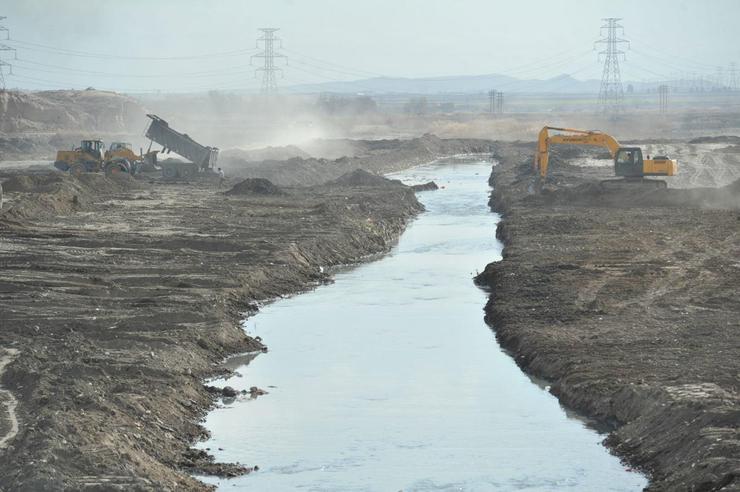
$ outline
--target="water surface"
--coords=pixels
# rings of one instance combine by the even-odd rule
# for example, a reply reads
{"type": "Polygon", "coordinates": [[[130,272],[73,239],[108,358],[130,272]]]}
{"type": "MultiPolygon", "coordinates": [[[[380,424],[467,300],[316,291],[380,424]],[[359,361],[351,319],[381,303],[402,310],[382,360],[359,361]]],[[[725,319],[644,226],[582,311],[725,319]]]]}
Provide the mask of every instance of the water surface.
{"type": "Polygon", "coordinates": [[[641,475],[630,472],[600,444],[603,437],[563,412],[556,399],[525,376],[499,346],[482,317],[487,294],[474,286],[471,278],[489,262],[500,258],[501,245],[495,238],[496,217],[487,207],[490,163],[441,162],[394,175],[410,184],[435,180],[443,189],[418,194],[427,209],[408,229],[388,257],[336,274],[336,283],[271,304],[245,323],[248,333],[261,336],[271,350],[239,369],[243,377],[221,382],[243,390],[255,385],[270,392],[254,400],[236,401],[209,414],[206,424],[213,438],[199,447],[208,447],[218,460],[260,465],[260,471],[234,480],[204,479],[226,490],[389,491],[504,490],[637,491],[647,484],[641,475]]]}

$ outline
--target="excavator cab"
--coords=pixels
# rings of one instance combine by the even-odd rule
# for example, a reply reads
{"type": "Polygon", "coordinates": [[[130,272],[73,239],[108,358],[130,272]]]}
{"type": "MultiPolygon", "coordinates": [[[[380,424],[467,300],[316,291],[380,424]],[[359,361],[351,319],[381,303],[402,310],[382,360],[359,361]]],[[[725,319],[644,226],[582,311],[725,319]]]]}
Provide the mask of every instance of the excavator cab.
{"type": "Polygon", "coordinates": [[[642,150],[638,147],[619,147],[615,156],[615,175],[621,177],[644,177],[644,164],[642,150]]]}

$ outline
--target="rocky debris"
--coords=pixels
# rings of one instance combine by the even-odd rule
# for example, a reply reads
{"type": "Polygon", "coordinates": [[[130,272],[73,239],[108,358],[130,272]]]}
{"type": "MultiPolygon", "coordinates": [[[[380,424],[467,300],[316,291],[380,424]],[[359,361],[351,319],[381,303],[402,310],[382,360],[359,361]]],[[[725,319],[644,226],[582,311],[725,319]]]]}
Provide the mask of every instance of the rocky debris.
{"type": "Polygon", "coordinates": [[[216,476],[223,478],[232,478],[248,474],[260,470],[258,466],[249,467],[238,463],[217,463],[212,455],[206,451],[190,448],[184,455],[179,465],[191,474],[196,474],[216,476]]]}
{"type": "Polygon", "coordinates": [[[247,178],[233,186],[231,189],[225,192],[226,195],[247,195],[251,194],[262,195],[284,195],[285,192],[268,180],[263,178],[247,178]]]}
{"type": "Polygon", "coordinates": [[[414,192],[425,191],[437,190],[440,188],[439,187],[434,181],[430,181],[430,182],[422,184],[412,185],[410,186],[412,190],[416,191],[414,192]]]}
{"type": "Polygon", "coordinates": [[[229,386],[225,386],[221,391],[221,395],[225,397],[230,398],[236,397],[238,393],[233,387],[229,386]]]}
{"type": "Polygon", "coordinates": [[[243,394],[249,394],[251,398],[256,398],[256,397],[268,394],[268,392],[255,386],[251,386],[248,392],[245,390],[242,391],[243,394]]]}

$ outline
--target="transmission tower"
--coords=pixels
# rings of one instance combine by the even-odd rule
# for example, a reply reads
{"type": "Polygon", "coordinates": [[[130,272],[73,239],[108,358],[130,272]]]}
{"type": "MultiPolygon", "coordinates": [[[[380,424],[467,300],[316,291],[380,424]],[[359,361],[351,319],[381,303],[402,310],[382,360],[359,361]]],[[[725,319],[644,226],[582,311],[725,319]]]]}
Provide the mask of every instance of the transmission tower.
{"type": "Polygon", "coordinates": [[[624,96],[619,65],[619,56],[626,60],[625,53],[619,47],[625,42],[629,50],[629,41],[618,37],[617,30],[621,28],[623,36],[624,27],[618,23],[622,18],[605,18],[600,29],[600,34],[602,38],[596,41],[595,44],[605,44],[606,48],[599,52],[599,60],[604,54],[604,63],[599,98],[599,103],[603,111],[607,113],[614,114],[620,110],[623,102],[624,96]],[[606,35],[604,38],[604,31],[606,28],[606,35]]]}
{"type": "Polygon", "coordinates": [[[734,91],[738,91],[738,82],[737,67],[735,62],[731,62],[729,68],[729,81],[728,86],[729,90],[734,91]]]}
{"type": "Polygon", "coordinates": [[[497,112],[500,114],[504,113],[503,112],[503,92],[499,91],[498,91],[496,95],[496,100],[497,112]]]}
{"type": "Polygon", "coordinates": [[[724,70],[722,66],[717,66],[716,69],[716,73],[715,77],[716,83],[716,90],[720,90],[724,89],[725,85],[724,83],[725,81],[724,70]]]}
{"type": "MultiPolygon", "coordinates": [[[[4,60],[2,57],[3,52],[8,52],[13,51],[15,56],[17,56],[15,48],[14,48],[3,43],[0,43],[0,91],[5,91],[6,87],[5,78],[5,70],[7,66],[8,71],[8,75],[12,75],[12,65],[4,60]]],[[[5,32],[6,37],[5,40],[9,39],[9,30],[5,25],[0,25],[0,32],[5,32]]],[[[0,22],[7,18],[4,16],[0,16],[0,22]]]]}
{"type": "Polygon", "coordinates": [[[250,58],[263,58],[263,67],[256,69],[256,73],[262,72],[262,81],[261,90],[262,94],[267,95],[275,94],[277,91],[277,73],[282,73],[282,69],[275,66],[275,58],[288,58],[275,50],[282,48],[282,43],[280,39],[275,36],[275,32],[279,30],[278,28],[260,28],[261,34],[257,41],[257,48],[263,48],[261,52],[250,58]]]}
{"type": "Polygon", "coordinates": [[[668,105],[668,95],[669,89],[668,85],[663,84],[658,87],[660,113],[667,113],[668,105]]]}
{"type": "Polygon", "coordinates": [[[496,90],[491,90],[488,92],[489,100],[489,112],[493,114],[494,113],[496,112],[496,90]]]}

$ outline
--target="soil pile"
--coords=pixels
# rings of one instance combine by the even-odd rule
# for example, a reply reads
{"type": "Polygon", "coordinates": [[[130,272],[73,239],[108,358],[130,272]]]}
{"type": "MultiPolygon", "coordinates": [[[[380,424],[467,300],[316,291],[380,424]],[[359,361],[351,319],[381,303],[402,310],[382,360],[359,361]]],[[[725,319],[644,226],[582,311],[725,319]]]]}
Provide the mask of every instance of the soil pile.
{"type": "Polygon", "coordinates": [[[17,219],[23,218],[27,219],[44,215],[63,214],[87,208],[96,197],[107,196],[139,188],[141,185],[129,175],[125,174],[110,176],[97,173],[86,173],[77,177],[64,173],[53,172],[48,174],[28,175],[15,175],[3,183],[3,188],[8,197],[14,197],[13,201],[7,209],[3,211],[2,217],[17,219]]]}
{"type": "Polygon", "coordinates": [[[263,178],[248,178],[233,186],[231,189],[225,192],[226,195],[245,195],[249,194],[264,195],[284,195],[285,192],[268,180],[263,178]]]}
{"type": "Polygon", "coordinates": [[[330,182],[329,185],[338,186],[363,187],[398,185],[400,182],[396,180],[390,180],[384,177],[357,168],[356,170],[349,172],[330,182]]]}

